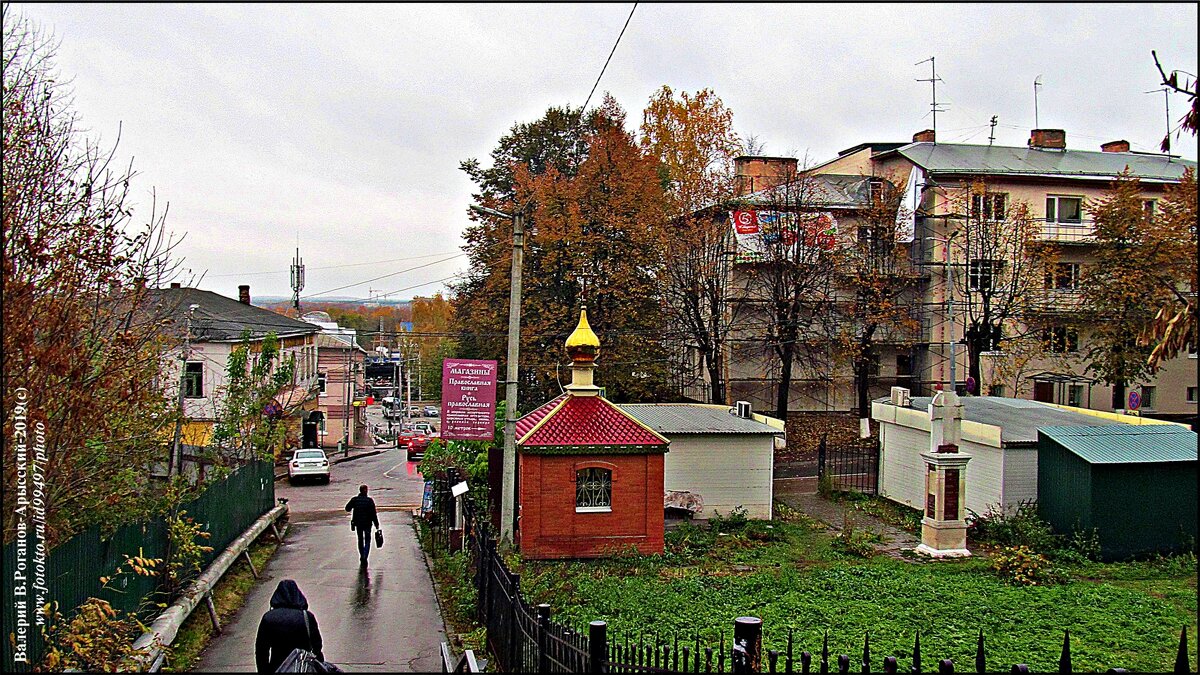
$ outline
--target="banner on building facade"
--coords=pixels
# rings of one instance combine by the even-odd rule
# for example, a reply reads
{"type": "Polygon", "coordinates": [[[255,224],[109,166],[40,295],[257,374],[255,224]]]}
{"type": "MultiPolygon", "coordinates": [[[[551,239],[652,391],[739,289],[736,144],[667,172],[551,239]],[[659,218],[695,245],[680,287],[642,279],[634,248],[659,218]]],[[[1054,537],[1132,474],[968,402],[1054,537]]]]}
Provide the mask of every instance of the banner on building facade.
{"type": "Polygon", "coordinates": [[[915,220],[920,197],[919,184],[924,182],[918,178],[920,169],[914,166],[910,172],[903,199],[897,213],[896,222],[896,237],[898,242],[905,243],[913,243],[915,236],[915,220]]]}
{"type": "Polygon", "coordinates": [[[441,418],[441,437],[450,440],[474,440],[489,441],[494,439],[497,377],[498,369],[497,360],[444,359],[443,364],[441,418]]]}
{"type": "Polygon", "coordinates": [[[839,223],[831,212],[803,212],[799,213],[772,211],[741,210],[731,212],[730,217],[737,245],[736,262],[758,262],[781,256],[792,258],[799,252],[795,247],[813,247],[825,251],[832,250],[836,244],[839,223]]]}

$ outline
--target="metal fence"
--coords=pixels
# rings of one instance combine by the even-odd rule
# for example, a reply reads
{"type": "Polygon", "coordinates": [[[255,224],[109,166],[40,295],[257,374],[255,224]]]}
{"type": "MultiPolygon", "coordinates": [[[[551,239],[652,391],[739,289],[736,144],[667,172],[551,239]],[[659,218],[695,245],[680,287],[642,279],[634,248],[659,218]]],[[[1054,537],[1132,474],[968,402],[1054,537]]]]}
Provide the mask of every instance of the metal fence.
{"type": "MultiPolygon", "coordinates": [[[[789,673],[872,672],[920,672],[924,669],[950,674],[963,667],[949,659],[933,660],[923,658],[919,632],[915,634],[911,657],[902,665],[896,657],[872,658],[869,632],[865,634],[861,654],[831,654],[827,634],[818,652],[800,650],[788,631],[785,651],[762,650],[762,621],[753,617],[737,617],[730,632],[719,634],[716,639],[702,640],[699,635],[681,638],[648,633],[611,639],[605,621],[593,621],[584,627],[553,620],[551,605],[530,605],[521,591],[520,575],[512,572],[499,554],[488,524],[472,501],[464,498],[462,505],[462,545],[468,557],[468,573],[477,591],[476,619],[486,630],[486,646],[495,666],[503,672],[585,673],[749,673],[754,672],[789,673]]],[[[981,631],[976,639],[974,660],[966,668],[978,673],[1003,671],[1030,672],[1026,663],[1004,666],[988,660],[985,637],[981,631]]],[[[1173,672],[1190,672],[1186,626],[1181,633],[1173,672]]],[[[1065,632],[1057,672],[1073,672],[1069,632],[1065,632]]],[[[1115,667],[1108,672],[1126,672],[1115,667]]]]}
{"type": "Polygon", "coordinates": [[[847,443],[831,446],[827,443],[827,437],[823,436],[818,447],[818,479],[831,478],[833,488],[837,490],[859,492],[865,494],[877,494],[878,475],[880,455],[880,446],[877,438],[865,438],[853,443],[847,443]]]}
{"type": "MultiPolygon", "coordinates": [[[[132,523],[118,528],[109,538],[102,538],[100,525],[88,528],[56,547],[46,555],[46,602],[56,602],[64,616],[92,597],[103,599],[119,610],[129,612],[147,609],[141,602],[158,589],[160,578],[128,574],[106,586],[99,578],[112,574],[128,555],[149,558],[165,558],[168,547],[168,528],[165,517],[152,520],[132,523]]],[[[202,543],[214,548],[201,562],[202,567],[207,565],[260,516],[274,506],[274,476],[272,462],[260,462],[242,467],[221,481],[210,483],[198,498],[180,507],[212,535],[202,543]]],[[[19,612],[11,578],[5,578],[2,614],[5,629],[0,664],[5,672],[29,672],[31,666],[14,660],[13,646],[7,636],[18,624],[19,612]]],[[[45,651],[40,629],[34,623],[34,598],[26,597],[28,611],[21,613],[30,624],[28,634],[28,652],[31,662],[36,663],[45,651]]],[[[17,565],[16,541],[3,548],[4,570],[15,570],[17,565]]]]}

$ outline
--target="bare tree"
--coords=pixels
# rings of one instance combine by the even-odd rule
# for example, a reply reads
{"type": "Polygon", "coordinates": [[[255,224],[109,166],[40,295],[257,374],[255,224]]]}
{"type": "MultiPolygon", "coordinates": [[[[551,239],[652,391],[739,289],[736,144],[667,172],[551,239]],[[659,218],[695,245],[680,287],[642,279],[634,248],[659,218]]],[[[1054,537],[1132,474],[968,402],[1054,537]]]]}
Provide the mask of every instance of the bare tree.
{"type": "MultiPolygon", "coordinates": [[[[93,522],[111,523],[137,514],[151,496],[148,466],[167,457],[161,433],[175,421],[171,400],[156,382],[163,355],[173,340],[161,330],[163,314],[148,306],[147,284],[159,285],[177,277],[179,262],[172,255],[177,242],[165,229],[165,214],[152,199],[145,223],[135,225],[129,192],[133,169],[115,164],[115,147],[105,148],[79,132],[63,79],[54,66],[55,42],[4,4],[3,83],[3,342],[4,408],[11,412],[19,398],[26,399],[30,426],[44,424],[44,457],[28,457],[44,473],[47,495],[47,536],[51,542],[93,522]]],[[[4,452],[3,466],[6,485],[10,485],[19,464],[14,453],[4,452]]],[[[4,509],[12,514],[13,490],[4,491],[4,509]]],[[[12,536],[11,519],[6,519],[5,540],[12,536]]],[[[11,438],[11,416],[5,420],[7,438],[11,438]]]]}
{"type": "Polygon", "coordinates": [[[838,235],[832,215],[819,209],[825,199],[819,178],[790,170],[775,187],[747,196],[736,209],[734,219],[754,219],[759,235],[747,245],[739,243],[731,300],[732,321],[748,350],[758,349],[760,359],[774,371],[775,412],[782,420],[788,413],[792,383],[798,374],[808,379],[828,379],[833,356],[829,327],[832,314],[834,254],[838,235]]]}
{"type": "Polygon", "coordinates": [[[881,347],[885,345],[912,345],[921,326],[915,316],[915,294],[918,278],[899,224],[911,214],[903,205],[904,190],[888,177],[869,178],[868,206],[861,211],[852,245],[840,246],[836,251],[838,289],[847,296],[838,302],[838,340],[843,356],[850,360],[854,374],[856,407],[860,416],[869,417],[870,384],[876,379],[881,347]]]}
{"type": "Polygon", "coordinates": [[[1052,252],[1050,248],[1040,246],[1041,224],[1031,216],[1029,204],[1009,199],[1007,194],[991,192],[983,181],[977,181],[952,194],[950,201],[955,227],[948,232],[951,251],[951,265],[962,268],[955,272],[952,292],[963,305],[964,337],[968,354],[968,375],[978,384],[982,382],[981,355],[987,352],[1000,351],[1003,341],[1017,339],[1030,329],[1016,321],[1029,314],[1028,309],[1039,297],[1044,285],[1046,265],[1052,252]]]}

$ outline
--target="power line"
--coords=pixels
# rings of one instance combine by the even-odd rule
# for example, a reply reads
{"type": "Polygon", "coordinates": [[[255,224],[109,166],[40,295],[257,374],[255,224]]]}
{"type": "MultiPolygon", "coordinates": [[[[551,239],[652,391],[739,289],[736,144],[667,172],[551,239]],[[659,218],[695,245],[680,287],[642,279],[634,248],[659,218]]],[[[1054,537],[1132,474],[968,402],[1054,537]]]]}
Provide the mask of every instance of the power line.
{"type": "MultiPolygon", "coordinates": [[[[391,273],[375,277],[362,281],[319,292],[304,296],[305,299],[315,297],[369,283],[401,274],[446,262],[467,255],[466,253],[459,253],[443,259],[391,273]]],[[[400,289],[378,297],[381,297],[409,289],[400,289]]],[[[428,282],[424,285],[437,282],[428,282]]]]}
{"type": "MultiPolygon", "coordinates": [[[[381,264],[404,261],[415,260],[440,256],[448,255],[452,252],[439,252],[439,253],[376,261],[317,267],[309,267],[308,270],[324,270],[381,264]]],[[[285,274],[289,271],[276,270],[276,271],[244,272],[221,274],[211,274],[207,276],[213,277],[256,276],[262,275],[285,274]]]]}
{"type": "Polygon", "coordinates": [[[586,111],[588,104],[596,89],[625,31],[629,24],[638,3],[635,2],[627,19],[612,49],[593,86],[591,91],[586,99],[581,111],[586,111]]]}

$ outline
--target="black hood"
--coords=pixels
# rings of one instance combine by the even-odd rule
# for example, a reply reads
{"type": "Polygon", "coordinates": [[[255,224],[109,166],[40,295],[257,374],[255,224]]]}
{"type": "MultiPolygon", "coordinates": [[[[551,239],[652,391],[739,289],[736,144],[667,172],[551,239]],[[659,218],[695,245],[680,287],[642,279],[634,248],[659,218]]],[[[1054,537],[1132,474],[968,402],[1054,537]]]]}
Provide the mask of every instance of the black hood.
{"type": "Polygon", "coordinates": [[[304,610],[308,608],[308,604],[304,595],[300,590],[294,580],[288,579],[280,581],[270,602],[271,608],[291,608],[304,610]]]}

